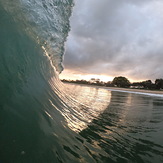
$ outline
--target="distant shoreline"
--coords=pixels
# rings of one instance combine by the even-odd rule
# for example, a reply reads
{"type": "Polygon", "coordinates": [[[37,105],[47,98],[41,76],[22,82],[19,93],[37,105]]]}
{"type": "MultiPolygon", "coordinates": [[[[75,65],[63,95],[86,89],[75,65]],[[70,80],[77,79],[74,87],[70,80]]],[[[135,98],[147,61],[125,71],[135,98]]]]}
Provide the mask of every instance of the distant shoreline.
{"type": "Polygon", "coordinates": [[[163,95],[163,91],[158,91],[160,90],[156,91],[158,90],[152,90],[138,89],[124,88],[109,87],[108,87],[104,87],[109,90],[111,90],[115,91],[113,90],[118,91],[132,92],[133,92],[137,93],[136,92],[140,93],[153,94],[163,95]]]}
{"type": "Polygon", "coordinates": [[[89,85],[85,84],[71,83],[64,83],[67,84],[71,84],[83,86],[93,87],[97,88],[106,89],[112,91],[128,92],[131,93],[133,92],[134,93],[149,94],[158,95],[163,95],[163,91],[157,90],[159,91],[155,90],[151,90],[139,89],[126,88],[114,87],[107,87],[103,86],[89,85]]]}

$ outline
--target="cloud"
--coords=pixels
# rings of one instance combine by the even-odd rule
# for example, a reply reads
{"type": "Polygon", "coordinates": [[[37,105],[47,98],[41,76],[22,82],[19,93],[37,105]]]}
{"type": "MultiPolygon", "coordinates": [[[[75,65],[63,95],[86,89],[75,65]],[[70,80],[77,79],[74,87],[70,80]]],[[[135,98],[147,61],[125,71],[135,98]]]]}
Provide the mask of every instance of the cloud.
{"type": "Polygon", "coordinates": [[[77,0],[71,20],[71,25],[72,29],[69,35],[66,47],[66,53],[64,59],[64,64],[67,69],[78,71],[81,73],[88,73],[112,75],[114,76],[121,75],[136,79],[154,79],[163,77],[163,68],[162,64],[163,58],[163,37],[162,39],[163,31],[163,1],[159,0],[124,0],[120,1],[110,0],[81,0],[83,1],[77,0]]]}

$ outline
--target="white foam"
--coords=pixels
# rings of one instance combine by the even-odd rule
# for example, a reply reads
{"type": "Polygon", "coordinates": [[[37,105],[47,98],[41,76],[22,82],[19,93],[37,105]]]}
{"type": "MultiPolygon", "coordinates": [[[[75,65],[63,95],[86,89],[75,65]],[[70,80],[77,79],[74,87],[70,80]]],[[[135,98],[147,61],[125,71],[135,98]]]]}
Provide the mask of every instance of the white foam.
{"type": "Polygon", "coordinates": [[[60,72],[63,70],[62,62],[62,58],[65,50],[64,45],[70,29],[69,20],[70,17],[73,4],[73,0],[60,0],[62,1],[54,0],[46,0],[42,1],[38,0],[13,0],[15,1],[7,0],[0,0],[1,3],[7,12],[14,16],[13,19],[20,25],[21,25],[24,30],[40,44],[40,46],[44,46],[53,63],[53,64],[56,68],[57,71],[60,72]]]}

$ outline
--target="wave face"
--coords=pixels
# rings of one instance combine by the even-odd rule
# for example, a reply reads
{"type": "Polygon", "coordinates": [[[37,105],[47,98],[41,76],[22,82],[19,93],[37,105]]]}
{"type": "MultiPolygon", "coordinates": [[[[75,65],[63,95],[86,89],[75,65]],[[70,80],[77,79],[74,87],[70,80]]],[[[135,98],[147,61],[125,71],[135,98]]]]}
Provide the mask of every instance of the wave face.
{"type": "Polygon", "coordinates": [[[69,162],[72,157],[69,153],[81,143],[74,138],[76,135],[69,127],[65,118],[64,110],[68,110],[71,108],[63,101],[66,101],[66,97],[64,97],[64,93],[61,93],[61,84],[58,78],[58,74],[62,69],[61,61],[64,50],[64,45],[69,29],[69,18],[71,14],[71,9],[74,3],[70,0],[18,0],[12,1],[0,0],[0,134],[0,162],[69,162]],[[70,152],[66,155],[66,150],[70,152]]]}

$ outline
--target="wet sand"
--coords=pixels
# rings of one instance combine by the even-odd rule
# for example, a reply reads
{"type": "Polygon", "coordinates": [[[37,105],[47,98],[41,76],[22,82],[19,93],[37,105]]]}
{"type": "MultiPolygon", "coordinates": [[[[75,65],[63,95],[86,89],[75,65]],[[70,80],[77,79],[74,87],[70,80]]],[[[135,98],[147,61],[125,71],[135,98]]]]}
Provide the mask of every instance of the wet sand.
{"type": "Polygon", "coordinates": [[[138,92],[152,94],[158,94],[163,95],[163,91],[159,90],[158,91],[154,90],[150,90],[138,89],[124,88],[110,87],[103,87],[106,89],[114,91],[119,91],[132,92],[136,92],[134,93],[138,92]]]}

